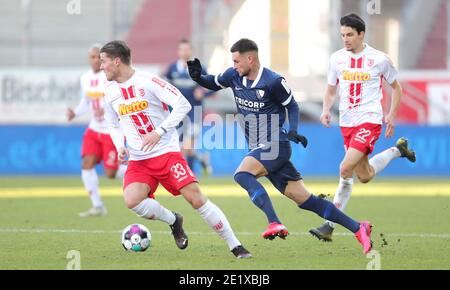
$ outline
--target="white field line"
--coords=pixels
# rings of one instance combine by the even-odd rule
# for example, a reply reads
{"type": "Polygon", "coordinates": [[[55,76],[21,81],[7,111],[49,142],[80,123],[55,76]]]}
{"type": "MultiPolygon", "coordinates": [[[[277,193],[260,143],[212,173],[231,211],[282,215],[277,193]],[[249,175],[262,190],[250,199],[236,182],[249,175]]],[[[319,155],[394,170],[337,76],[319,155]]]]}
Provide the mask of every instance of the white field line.
{"type": "MultiPolygon", "coordinates": [[[[28,229],[6,228],[0,228],[0,233],[40,233],[75,234],[117,234],[122,232],[118,230],[91,230],[69,229],[28,229]]],[[[429,233],[384,233],[384,236],[401,237],[426,238],[437,238],[450,239],[450,233],[437,234],[429,233]]],[[[251,232],[235,232],[236,235],[251,236],[259,236],[261,233],[251,232]]],[[[216,235],[216,233],[212,232],[189,232],[189,234],[194,235],[216,235]]],[[[304,232],[290,232],[290,235],[297,236],[310,236],[310,233],[304,232]]],[[[344,233],[335,233],[332,235],[343,236],[353,236],[353,233],[344,233]]],[[[151,231],[152,233],[159,234],[165,234],[169,235],[171,233],[168,231],[151,231]]]]}

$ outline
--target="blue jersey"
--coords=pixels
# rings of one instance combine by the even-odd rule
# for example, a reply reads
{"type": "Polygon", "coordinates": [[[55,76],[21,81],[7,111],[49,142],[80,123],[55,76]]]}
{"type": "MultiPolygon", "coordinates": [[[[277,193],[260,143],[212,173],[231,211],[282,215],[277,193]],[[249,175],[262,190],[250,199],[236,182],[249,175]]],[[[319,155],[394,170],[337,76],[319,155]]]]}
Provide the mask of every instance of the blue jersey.
{"type": "MultiPolygon", "coordinates": [[[[203,106],[203,100],[196,100],[194,96],[194,91],[200,87],[197,83],[193,81],[189,75],[187,67],[181,65],[180,61],[177,61],[170,65],[168,70],[165,76],[169,81],[173,85],[184,95],[194,109],[194,106],[203,106]]],[[[187,114],[193,122],[194,120],[194,110],[193,109],[187,114]]],[[[201,73],[206,74],[205,69],[201,73]]]]}
{"type": "Polygon", "coordinates": [[[283,128],[286,118],[286,107],[294,98],[283,77],[269,69],[261,67],[257,77],[254,81],[249,80],[245,77],[241,77],[235,69],[230,68],[223,73],[215,77],[215,81],[217,85],[223,88],[229,87],[233,90],[235,101],[240,117],[239,121],[244,130],[246,139],[249,144],[250,149],[256,148],[260,144],[264,144],[269,142],[288,141],[287,134],[287,130],[283,128]]]}

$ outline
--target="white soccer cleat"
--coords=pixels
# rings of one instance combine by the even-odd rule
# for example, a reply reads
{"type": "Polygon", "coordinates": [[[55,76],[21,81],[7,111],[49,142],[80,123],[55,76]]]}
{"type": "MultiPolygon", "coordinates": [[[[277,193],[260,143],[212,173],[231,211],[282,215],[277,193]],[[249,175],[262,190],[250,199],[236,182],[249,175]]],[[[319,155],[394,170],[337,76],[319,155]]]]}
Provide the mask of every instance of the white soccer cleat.
{"type": "Polygon", "coordinates": [[[79,213],[79,216],[84,218],[85,217],[92,217],[105,216],[107,213],[107,211],[105,207],[94,207],[84,212],[79,213]]]}

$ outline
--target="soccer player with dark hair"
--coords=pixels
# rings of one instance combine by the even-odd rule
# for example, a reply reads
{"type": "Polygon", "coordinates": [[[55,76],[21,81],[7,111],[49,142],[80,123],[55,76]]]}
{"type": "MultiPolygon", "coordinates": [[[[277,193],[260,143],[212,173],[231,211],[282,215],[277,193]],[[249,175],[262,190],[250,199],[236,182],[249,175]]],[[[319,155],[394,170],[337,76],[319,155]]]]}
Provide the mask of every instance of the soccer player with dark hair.
{"type": "Polygon", "coordinates": [[[191,109],[190,104],[178,89],[156,76],[137,71],[131,66],[131,52],[124,41],[112,41],[103,46],[100,52],[102,67],[110,84],[105,88],[105,118],[109,125],[110,134],[118,152],[119,162],[128,159],[128,166],[124,179],[124,197],[127,207],[139,216],[146,219],[162,221],[170,225],[177,247],[184,250],[188,245],[188,238],[183,229],[183,218],[180,213],[175,213],[167,209],[154,199],[154,194],[160,182],[173,196],[182,195],[218,235],[225,240],[232,253],[238,258],[248,258],[252,255],[244,248],[236,237],[224,213],[201,192],[196,178],[183,157],[180,151],[176,127],[191,109]],[[167,110],[170,104],[172,111],[167,110]]]}
{"type": "Polygon", "coordinates": [[[318,198],[307,190],[298,171],[290,161],[291,151],[290,141],[307,147],[307,138],[298,134],[299,108],[290,89],[283,77],[267,68],[261,66],[258,55],[258,47],[254,41],[247,39],[241,39],[231,47],[232,59],[235,67],[227,69],[224,73],[215,76],[211,75],[202,75],[201,62],[197,59],[188,62],[191,78],[206,88],[216,91],[228,87],[232,89],[244,132],[250,151],[241,163],[234,176],[235,181],[248,192],[249,196],[255,205],[263,211],[267,218],[269,225],[262,235],[264,239],[285,238],[288,234],[288,230],[282,223],[276,213],[267,192],[257,179],[263,176],[267,177],[280,192],[295,202],[300,208],[314,212],[320,216],[340,224],[354,233],[358,241],[362,244],[364,253],[369,252],[372,246],[370,238],[371,232],[371,226],[369,222],[358,222],[349,217],[339,210],[330,202],[325,199],[318,198]],[[287,115],[289,120],[289,130],[283,128],[287,115]]]}
{"type": "MultiPolygon", "coordinates": [[[[357,14],[350,14],[341,18],[341,36],[345,47],[333,54],[330,59],[328,78],[328,88],[323,101],[323,112],[321,116],[321,123],[329,128],[331,115],[330,111],[335,101],[337,92],[340,98],[339,109],[340,117],[339,121],[346,151],[345,157],[340,165],[340,182],[333,201],[336,206],[343,211],[349,201],[352,190],[354,173],[362,183],[368,183],[394,159],[403,157],[412,162],[416,161],[415,152],[408,148],[408,141],[403,137],[397,140],[396,145],[374,156],[369,160],[368,155],[371,154],[382,130],[383,116],[386,125],[385,138],[393,137],[396,117],[402,95],[402,88],[397,80],[398,72],[389,58],[386,54],[371,47],[364,40],[366,27],[364,22],[357,14]],[[393,93],[390,111],[384,117],[381,101],[383,97],[381,84],[384,78],[392,88],[393,93]]],[[[334,223],[327,221],[320,227],[311,229],[310,233],[323,241],[331,241],[334,228],[334,223]]]]}

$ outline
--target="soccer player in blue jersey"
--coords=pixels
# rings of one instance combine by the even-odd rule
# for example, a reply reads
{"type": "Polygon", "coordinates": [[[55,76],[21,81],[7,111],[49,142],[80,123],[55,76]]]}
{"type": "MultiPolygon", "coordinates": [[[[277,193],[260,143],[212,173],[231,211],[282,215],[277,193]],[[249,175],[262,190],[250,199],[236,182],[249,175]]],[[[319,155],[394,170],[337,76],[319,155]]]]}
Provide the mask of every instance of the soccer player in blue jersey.
{"type": "Polygon", "coordinates": [[[299,173],[290,161],[291,151],[290,141],[307,146],[307,138],[298,134],[299,108],[292,93],[283,77],[267,68],[261,66],[258,56],[258,47],[254,41],[247,39],[241,39],[231,47],[232,59],[235,66],[216,76],[203,74],[199,59],[188,61],[189,72],[192,79],[205,88],[216,91],[229,87],[233,91],[241,122],[250,150],[236,171],[233,179],[247,191],[254,204],[264,212],[268,220],[269,225],[262,235],[264,239],[284,238],[288,235],[288,231],[277,216],[267,192],[257,179],[263,176],[267,177],[280,192],[295,202],[300,208],[314,212],[320,216],[337,223],[343,226],[354,233],[358,241],[362,244],[364,253],[368,253],[371,249],[371,223],[366,221],[357,222],[339,210],[330,202],[325,199],[318,198],[307,190],[299,173]],[[289,120],[289,131],[283,127],[287,116],[289,120]]]}
{"type": "MultiPolygon", "coordinates": [[[[206,153],[201,155],[194,150],[195,142],[202,128],[202,114],[196,118],[194,113],[203,107],[203,101],[205,97],[211,96],[211,92],[208,92],[192,80],[189,75],[187,66],[187,62],[192,56],[192,47],[188,39],[181,39],[178,45],[178,60],[170,65],[165,75],[171,84],[178,88],[190,103],[192,108],[183,122],[182,147],[182,151],[187,161],[190,168],[194,168],[195,162],[199,162],[205,174],[210,175],[212,172],[212,168],[209,163],[209,159],[206,153]]],[[[201,72],[206,75],[206,69],[201,72]]]]}

